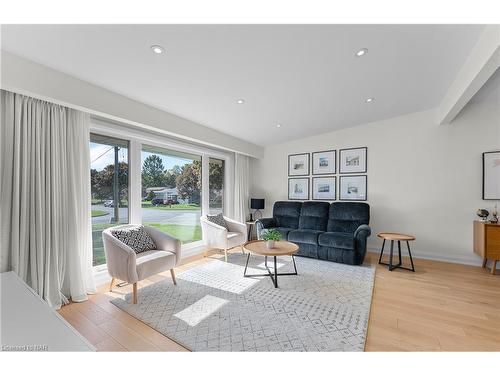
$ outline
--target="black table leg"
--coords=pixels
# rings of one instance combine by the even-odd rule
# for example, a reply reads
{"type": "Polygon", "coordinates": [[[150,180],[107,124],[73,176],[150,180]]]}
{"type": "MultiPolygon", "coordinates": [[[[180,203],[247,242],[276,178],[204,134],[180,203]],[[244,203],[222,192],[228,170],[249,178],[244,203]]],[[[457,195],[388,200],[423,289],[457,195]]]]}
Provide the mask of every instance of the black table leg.
{"type": "Polygon", "coordinates": [[[393,269],[393,254],[394,240],[391,240],[390,251],[389,269],[389,271],[392,271],[393,269]]]}
{"type": "Polygon", "coordinates": [[[292,261],[294,266],[295,275],[297,275],[297,269],[293,253],[291,256],[292,257],[292,261]]]}
{"type": "Polygon", "coordinates": [[[382,264],[381,260],[382,258],[385,246],[385,244],[386,240],[384,238],[383,243],[379,259],[378,263],[381,264],[382,264]]]}
{"type": "Polygon", "coordinates": [[[278,273],[277,268],[277,257],[273,255],[274,267],[274,274],[268,266],[267,261],[267,256],[265,256],[265,266],[268,273],[266,274],[247,274],[247,269],[251,253],[249,252],[247,256],[244,272],[244,277],[252,277],[269,276],[271,279],[275,288],[278,288],[278,276],[298,275],[294,256],[292,254],[292,260],[294,268],[294,273],[278,273]]]}
{"type": "Polygon", "coordinates": [[[277,263],[277,259],[275,255],[274,257],[274,284],[275,288],[278,288],[278,280],[277,263]]]}
{"type": "Polygon", "coordinates": [[[389,271],[393,271],[394,269],[399,268],[415,272],[415,270],[408,240],[402,240],[406,242],[409,256],[411,264],[411,268],[405,267],[403,265],[402,259],[401,240],[397,240],[398,252],[399,264],[394,265],[393,261],[394,255],[394,240],[390,240],[391,242],[389,258],[389,263],[382,262],[382,258],[384,251],[386,239],[384,238],[382,247],[381,252],[379,258],[379,264],[388,266],[389,271]]]}
{"type": "Polygon", "coordinates": [[[244,278],[246,275],[247,267],[249,262],[250,256],[250,251],[247,256],[246,265],[245,264],[244,274],[244,278]]]}
{"type": "Polygon", "coordinates": [[[399,264],[395,267],[398,267],[402,265],[401,247],[401,244],[399,240],[398,241],[398,248],[399,264]]]}
{"type": "Polygon", "coordinates": [[[412,269],[411,269],[414,273],[415,271],[415,270],[413,262],[411,253],[409,243],[409,241],[406,241],[407,245],[408,252],[411,264],[412,269]]]}

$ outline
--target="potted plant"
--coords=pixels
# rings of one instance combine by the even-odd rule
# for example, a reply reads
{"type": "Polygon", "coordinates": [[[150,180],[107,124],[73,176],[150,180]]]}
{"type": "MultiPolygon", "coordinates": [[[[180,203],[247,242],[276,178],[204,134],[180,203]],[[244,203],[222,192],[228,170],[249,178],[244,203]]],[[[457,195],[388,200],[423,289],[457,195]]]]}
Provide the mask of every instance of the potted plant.
{"type": "Polygon", "coordinates": [[[278,230],[274,229],[272,229],[265,231],[266,232],[262,235],[262,239],[266,241],[266,246],[269,250],[270,249],[274,248],[275,244],[275,241],[279,241],[281,238],[281,234],[278,230]]]}

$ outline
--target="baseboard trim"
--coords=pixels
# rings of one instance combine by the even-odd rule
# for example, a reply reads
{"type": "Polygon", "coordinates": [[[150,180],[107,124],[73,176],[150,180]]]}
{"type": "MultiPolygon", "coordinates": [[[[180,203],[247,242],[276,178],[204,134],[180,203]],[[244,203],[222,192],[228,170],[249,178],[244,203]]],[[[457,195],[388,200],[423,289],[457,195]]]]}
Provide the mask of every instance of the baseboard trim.
{"type": "MultiPolygon", "coordinates": [[[[468,256],[453,256],[443,255],[432,253],[428,253],[420,251],[416,251],[412,250],[412,257],[415,259],[423,259],[451,263],[461,264],[475,266],[481,266],[482,262],[480,257],[472,253],[468,256]]],[[[367,247],[368,252],[380,254],[380,248],[367,247]]],[[[403,256],[407,255],[404,247],[403,249],[403,256]]],[[[388,253],[387,246],[385,252],[388,253]]]]}

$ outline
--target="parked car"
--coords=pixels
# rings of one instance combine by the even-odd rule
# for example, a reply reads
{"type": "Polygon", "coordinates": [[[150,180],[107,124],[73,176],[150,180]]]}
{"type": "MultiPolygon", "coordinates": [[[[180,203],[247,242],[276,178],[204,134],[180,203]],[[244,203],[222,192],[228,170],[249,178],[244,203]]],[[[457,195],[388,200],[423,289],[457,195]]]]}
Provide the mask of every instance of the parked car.
{"type": "Polygon", "coordinates": [[[108,200],[104,202],[104,206],[107,207],[114,207],[114,201],[112,200],[108,200]]]}
{"type": "Polygon", "coordinates": [[[174,205],[178,204],[178,201],[173,199],[168,199],[168,200],[160,198],[154,198],[151,202],[151,203],[153,206],[166,205],[174,205]]]}
{"type": "Polygon", "coordinates": [[[151,204],[154,206],[164,205],[164,200],[160,198],[155,198],[151,200],[151,204]]]}

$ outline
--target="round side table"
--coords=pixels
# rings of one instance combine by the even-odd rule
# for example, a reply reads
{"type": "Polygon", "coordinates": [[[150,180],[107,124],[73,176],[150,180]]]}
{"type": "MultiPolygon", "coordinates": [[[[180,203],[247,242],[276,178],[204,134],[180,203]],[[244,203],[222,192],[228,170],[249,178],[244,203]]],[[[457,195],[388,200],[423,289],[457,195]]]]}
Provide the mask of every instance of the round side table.
{"type": "Polygon", "coordinates": [[[246,223],[248,227],[247,232],[247,241],[251,241],[252,240],[252,236],[254,225],[255,227],[256,221],[254,220],[247,220],[246,223]]]}
{"type": "Polygon", "coordinates": [[[409,241],[413,241],[416,239],[415,236],[397,233],[386,232],[382,232],[377,234],[378,237],[383,239],[383,243],[378,263],[388,266],[389,271],[399,268],[415,272],[415,270],[409,245],[409,241]],[[411,268],[404,267],[402,266],[401,247],[401,241],[406,241],[407,247],[408,252],[411,264],[411,268]],[[381,261],[383,254],[386,240],[391,241],[389,263],[385,263],[381,261]],[[395,241],[397,241],[398,247],[399,264],[393,266],[393,250],[395,241]]]}

